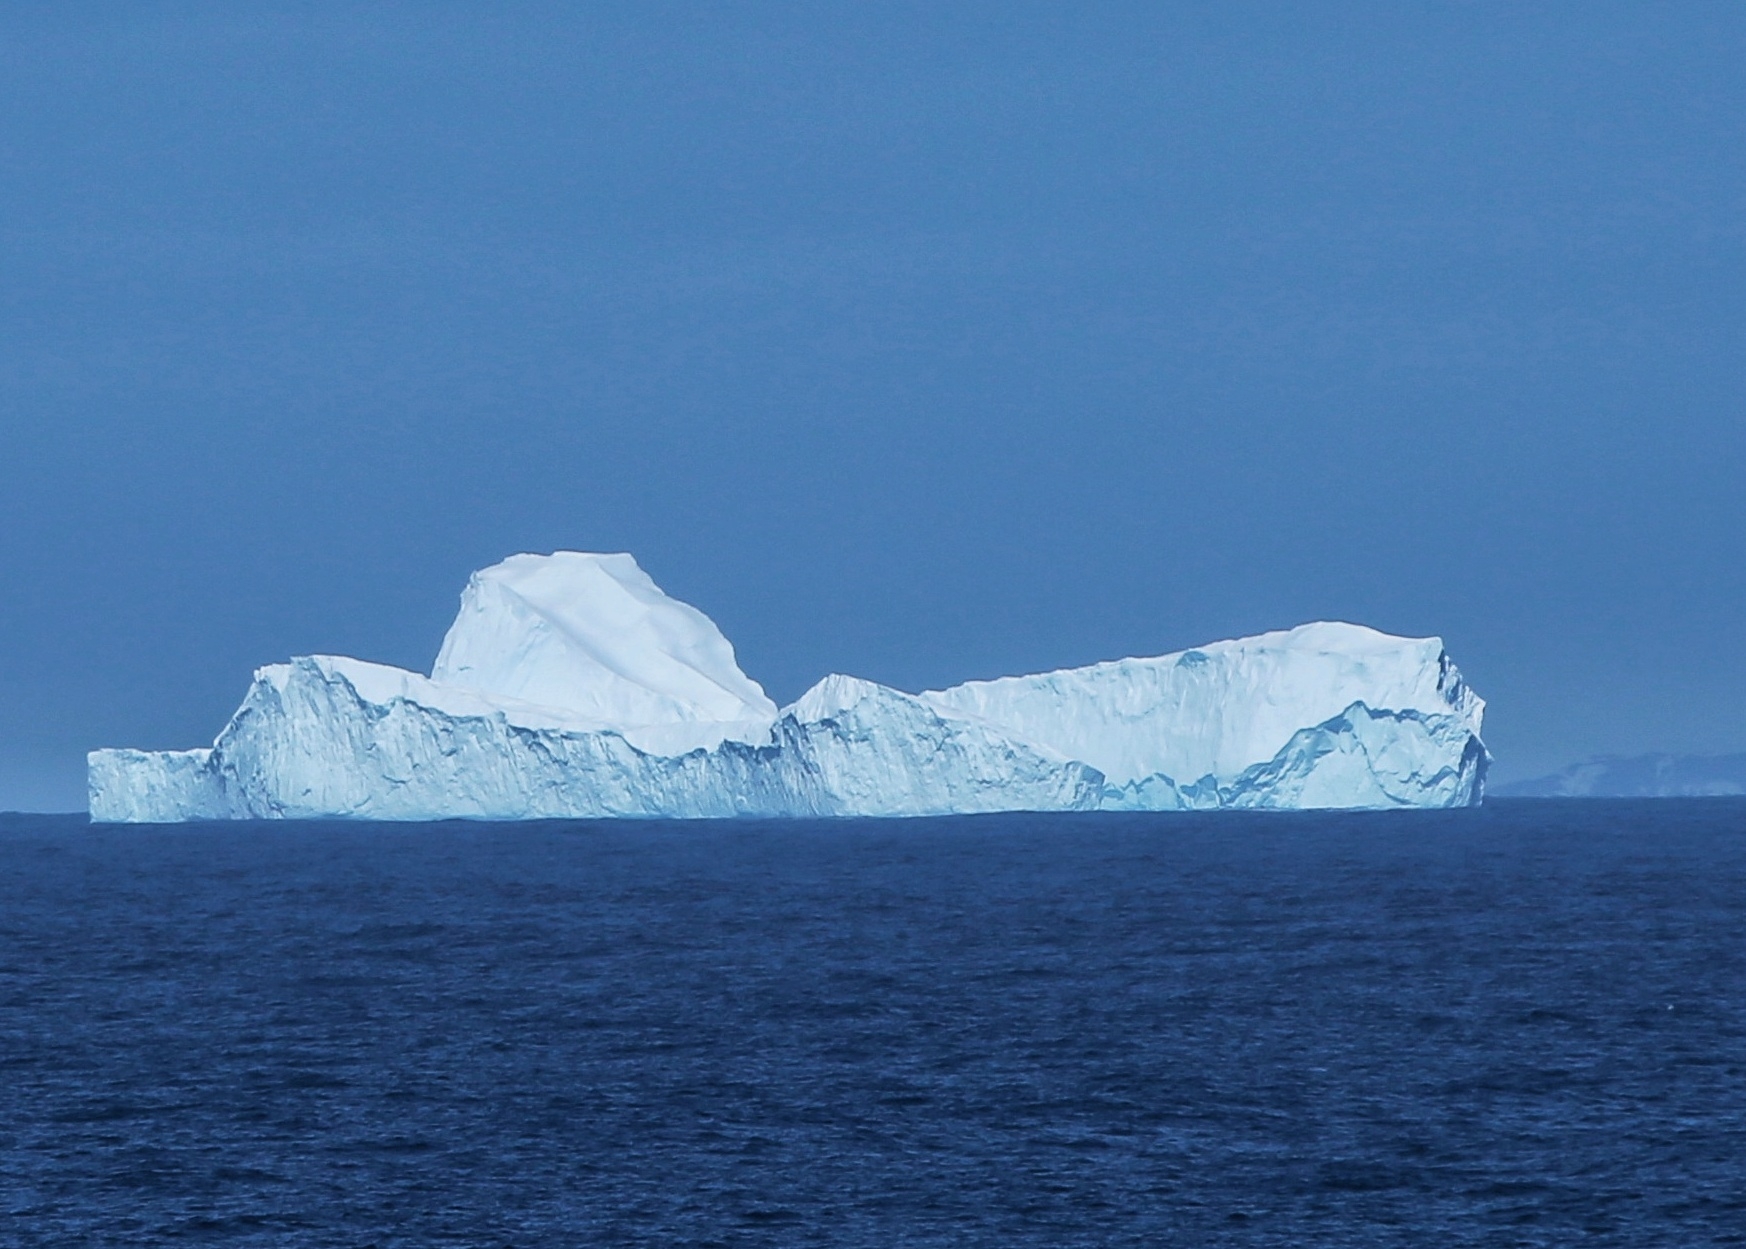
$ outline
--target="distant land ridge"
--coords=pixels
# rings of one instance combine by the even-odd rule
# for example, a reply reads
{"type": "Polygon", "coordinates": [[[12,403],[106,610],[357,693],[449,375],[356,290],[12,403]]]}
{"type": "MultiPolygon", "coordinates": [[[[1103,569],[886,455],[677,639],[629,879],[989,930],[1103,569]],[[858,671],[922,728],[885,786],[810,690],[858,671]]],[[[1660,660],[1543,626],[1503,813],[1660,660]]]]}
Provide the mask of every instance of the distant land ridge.
{"type": "Polygon", "coordinates": [[[1547,776],[1492,787],[1492,794],[1502,797],[1692,797],[1746,795],[1746,753],[1709,756],[1654,753],[1635,756],[1596,756],[1547,776]]]}

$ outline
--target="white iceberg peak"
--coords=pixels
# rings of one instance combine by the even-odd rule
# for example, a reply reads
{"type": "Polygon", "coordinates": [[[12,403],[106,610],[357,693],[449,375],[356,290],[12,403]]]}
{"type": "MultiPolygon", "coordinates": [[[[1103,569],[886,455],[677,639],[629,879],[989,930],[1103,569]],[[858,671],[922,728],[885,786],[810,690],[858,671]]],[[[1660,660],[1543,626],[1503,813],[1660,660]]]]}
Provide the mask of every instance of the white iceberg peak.
{"type": "Polygon", "coordinates": [[[791,705],[784,709],[784,713],[803,723],[823,721],[842,714],[870,698],[876,698],[882,693],[895,693],[889,688],[864,679],[833,672],[820,680],[791,705]]]}
{"type": "Polygon", "coordinates": [[[568,711],[600,724],[621,728],[695,721],[773,720],[777,709],[759,685],[740,671],[731,645],[704,613],[663,593],[629,555],[561,551],[547,556],[520,554],[472,575],[432,671],[434,682],[568,711]]]}

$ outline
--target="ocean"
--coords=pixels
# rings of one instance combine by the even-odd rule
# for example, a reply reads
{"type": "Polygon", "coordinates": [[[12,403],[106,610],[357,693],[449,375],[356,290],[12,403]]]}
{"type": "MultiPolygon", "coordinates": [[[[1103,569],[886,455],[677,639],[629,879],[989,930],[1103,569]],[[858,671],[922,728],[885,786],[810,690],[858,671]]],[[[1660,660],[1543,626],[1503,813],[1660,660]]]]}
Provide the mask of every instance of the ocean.
{"type": "Polygon", "coordinates": [[[604,1246],[1692,1246],[1746,1244],[1746,799],[1499,801],[1473,811],[1354,814],[1010,815],[904,821],[91,827],[80,817],[0,816],[0,1243],[22,1245],[604,1246]]]}

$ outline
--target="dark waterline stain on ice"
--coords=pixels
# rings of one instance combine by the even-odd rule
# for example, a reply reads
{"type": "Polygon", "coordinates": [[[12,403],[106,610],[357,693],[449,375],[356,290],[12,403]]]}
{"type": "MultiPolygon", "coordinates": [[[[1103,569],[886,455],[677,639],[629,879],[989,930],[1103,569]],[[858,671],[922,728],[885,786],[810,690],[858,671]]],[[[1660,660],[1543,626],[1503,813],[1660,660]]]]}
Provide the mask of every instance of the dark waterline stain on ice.
{"type": "Polygon", "coordinates": [[[0,818],[0,1184],[8,1243],[300,1245],[1619,1245],[1746,1245],[1746,800],[1515,803],[1462,812],[1283,816],[1009,816],[898,822],[369,826],[324,824],[122,829],[38,816],[0,818]]]}

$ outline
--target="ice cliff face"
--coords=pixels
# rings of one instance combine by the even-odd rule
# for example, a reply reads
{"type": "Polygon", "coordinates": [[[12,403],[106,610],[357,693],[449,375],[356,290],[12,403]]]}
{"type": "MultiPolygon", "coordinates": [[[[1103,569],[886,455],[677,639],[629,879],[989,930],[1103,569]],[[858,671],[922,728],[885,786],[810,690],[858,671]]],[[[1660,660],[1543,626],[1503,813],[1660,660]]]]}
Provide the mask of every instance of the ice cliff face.
{"type": "Polygon", "coordinates": [[[244,703],[211,750],[179,752],[98,751],[91,758],[93,818],[119,820],[355,817],[385,820],[631,816],[692,818],[746,815],[915,815],[1014,809],[1090,809],[1102,800],[1102,775],[894,690],[850,678],[831,677],[755,733],[723,734],[714,745],[667,755],[639,747],[635,731],[595,728],[538,705],[487,701],[400,670],[319,655],[260,670],[244,703]]]}
{"type": "Polygon", "coordinates": [[[915,695],[835,674],[780,711],[738,667],[729,643],[702,613],[663,594],[628,555],[519,555],[474,575],[430,677],[343,657],[313,656],[259,670],[243,704],[210,749],[170,752],[99,750],[90,755],[91,815],[98,821],[345,817],[368,819],[900,815],[1017,810],[1454,806],[1479,802],[1487,757],[1479,738],[1481,708],[1436,640],[1403,640],[1351,625],[1314,625],[1153,659],[1136,659],[915,695]]]}
{"type": "MultiPolygon", "coordinates": [[[[1456,797],[1443,801],[1445,780],[1329,788],[1331,772],[1298,793],[1304,800],[1276,802],[1283,791],[1262,765],[1281,765],[1301,730],[1356,733],[1367,749],[1381,749],[1381,738],[1355,727],[1371,721],[1364,713],[1392,712],[1388,741],[1433,740],[1439,757],[1454,734],[1479,742],[1484,703],[1467,687],[1438,639],[1401,639],[1353,624],[1323,622],[1154,658],[1127,659],[1038,675],[974,682],[922,695],[936,704],[974,716],[1102,771],[1112,789],[1111,805],[1174,806],[1163,791],[1226,794],[1216,805],[1315,806],[1459,805],[1477,800],[1483,749],[1469,767],[1457,768],[1456,797]],[[1268,797],[1249,797],[1253,785],[1266,785],[1268,797]],[[1346,730],[1331,728],[1342,717],[1346,730]]],[[[1203,805],[1203,798],[1182,799],[1180,805],[1203,805]]]]}

